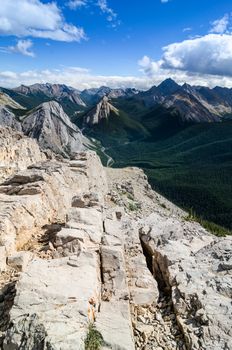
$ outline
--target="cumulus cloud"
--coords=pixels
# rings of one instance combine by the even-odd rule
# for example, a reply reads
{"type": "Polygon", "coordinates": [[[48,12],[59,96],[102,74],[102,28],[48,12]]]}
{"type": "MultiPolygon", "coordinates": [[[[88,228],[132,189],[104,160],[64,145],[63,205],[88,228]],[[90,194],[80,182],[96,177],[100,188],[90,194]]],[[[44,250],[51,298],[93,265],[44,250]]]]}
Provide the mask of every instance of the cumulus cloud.
{"type": "Polygon", "coordinates": [[[33,51],[31,51],[32,45],[33,47],[33,42],[30,40],[19,40],[15,46],[10,46],[6,48],[6,51],[11,52],[19,53],[26,56],[34,57],[35,55],[33,51]]]}
{"type": "Polygon", "coordinates": [[[162,59],[162,68],[171,68],[204,74],[223,75],[232,76],[232,35],[226,34],[221,35],[215,34],[209,34],[202,37],[188,40],[178,43],[174,43],[164,47],[164,53],[162,59]]]}
{"type": "Polygon", "coordinates": [[[210,33],[215,33],[222,34],[226,32],[229,25],[230,20],[229,22],[230,16],[227,14],[225,14],[222,18],[218,19],[213,22],[212,23],[212,27],[210,31],[210,33]]]}
{"type": "Polygon", "coordinates": [[[65,41],[69,42],[74,41],[79,41],[85,38],[84,30],[71,24],[66,23],[61,11],[58,7],[55,2],[42,3],[40,0],[1,0],[0,11],[0,35],[10,36],[11,35],[19,37],[26,37],[30,36],[33,37],[50,39],[60,41],[65,41]]]}
{"type": "Polygon", "coordinates": [[[72,10],[76,10],[76,9],[87,5],[87,1],[85,0],[71,0],[67,2],[67,6],[72,10]]]}
{"type": "Polygon", "coordinates": [[[177,43],[173,43],[163,48],[163,53],[162,58],[158,61],[154,61],[145,56],[139,63],[143,70],[143,72],[149,76],[154,76],[157,74],[157,70],[162,69],[180,71],[185,71],[189,73],[203,74],[223,76],[227,76],[232,77],[232,35],[228,34],[206,34],[208,35],[187,40],[177,43]]]}

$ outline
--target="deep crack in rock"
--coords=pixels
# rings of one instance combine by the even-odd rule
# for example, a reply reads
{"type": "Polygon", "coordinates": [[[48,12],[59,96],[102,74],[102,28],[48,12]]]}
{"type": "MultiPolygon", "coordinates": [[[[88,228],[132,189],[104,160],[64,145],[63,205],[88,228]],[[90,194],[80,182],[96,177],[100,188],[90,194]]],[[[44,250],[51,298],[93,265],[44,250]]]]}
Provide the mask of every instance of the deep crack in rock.
{"type": "MultiPolygon", "coordinates": [[[[179,325],[176,316],[173,304],[172,297],[172,288],[167,278],[168,274],[168,262],[166,257],[164,257],[158,252],[152,249],[147,242],[148,236],[140,234],[140,240],[144,255],[146,259],[147,265],[148,268],[154,277],[157,283],[159,292],[159,296],[157,306],[154,315],[155,319],[159,321],[164,327],[164,331],[167,339],[172,338],[170,347],[167,343],[167,349],[186,350],[192,349],[186,344],[185,337],[183,331],[179,325]],[[162,264],[160,264],[160,260],[162,260],[162,264]]],[[[148,347],[143,348],[147,350],[153,349],[151,343],[151,347],[147,346],[148,347]]],[[[158,347],[159,346],[163,345],[158,343],[158,347]]]]}

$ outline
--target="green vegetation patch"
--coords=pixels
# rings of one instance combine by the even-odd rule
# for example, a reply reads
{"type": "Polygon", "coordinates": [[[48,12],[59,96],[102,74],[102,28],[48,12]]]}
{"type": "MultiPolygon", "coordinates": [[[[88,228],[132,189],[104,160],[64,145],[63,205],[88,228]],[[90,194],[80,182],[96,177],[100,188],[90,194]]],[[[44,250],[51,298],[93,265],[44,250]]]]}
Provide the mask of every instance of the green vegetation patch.
{"type": "Polygon", "coordinates": [[[95,328],[94,324],[91,323],[89,324],[88,333],[85,340],[85,350],[100,350],[104,344],[104,341],[102,336],[100,332],[95,328]]]}

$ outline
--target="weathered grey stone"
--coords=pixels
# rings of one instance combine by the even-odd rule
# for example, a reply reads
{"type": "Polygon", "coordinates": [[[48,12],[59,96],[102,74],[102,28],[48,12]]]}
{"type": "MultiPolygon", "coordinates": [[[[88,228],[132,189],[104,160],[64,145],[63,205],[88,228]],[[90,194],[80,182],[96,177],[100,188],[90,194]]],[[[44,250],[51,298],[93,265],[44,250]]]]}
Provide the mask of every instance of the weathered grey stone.
{"type": "Polygon", "coordinates": [[[162,217],[156,214],[152,214],[146,221],[153,228],[148,234],[141,236],[143,242],[150,254],[154,256],[153,263],[153,269],[158,279],[163,279],[165,285],[172,289],[172,299],[175,310],[178,316],[178,321],[185,335],[186,341],[192,349],[224,349],[231,346],[231,330],[228,326],[232,321],[232,316],[230,311],[230,299],[232,295],[231,290],[231,277],[228,269],[226,274],[220,274],[217,261],[222,264],[228,260],[232,253],[230,249],[232,242],[232,237],[218,239],[209,234],[196,223],[184,222],[177,218],[170,218],[162,217]]]}
{"type": "Polygon", "coordinates": [[[37,162],[45,161],[46,157],[44,153],[41,152],[38,145],[35,141],[25,137],[22,133],[13,131],[13,129],[0,127],[0,181],[8,177],[16,172],[20,170],[24,170],[30,165],[37,162]]]}
{"type": "Polygon", "coordinates": [[[130,311],[128,303],[124,301],[118,302],[115,301],[114,303],[104,302],[101,303],[101,310],[99,315],[97,319],[96,326],[99,331],[103,337],[104,340],[110,349],[127,350],[134,350],[135,348],[132,329],[130,321],[130,311]]]}
{"type": "Polygon", "coordinates": [[[25,349],[37,349],[38,339],[42,336],[44,343],[50,344],[48,348],[70,350],[84,349],[84,342],[87,332],[89,321],[93,321],[100,301],[100,278],[98,257],[96,253],[82,253],[79,257],[71,258],[63,258],[50,261],[38,259],[34,259],[29,264],[26,272],[22,274],[17,287],[17,292],[14,305],[11,311],[12,326],[7,332],[4,342],[4,350],[19,349],[21,343],[25,344],[25,349]]]}
{"type": "Polygon", "coordinates": [[[5,270],[6,266],[6,251],[5,246],[0,246],[0,272],[3,272],[5,270]]]}
{"type": "MultiPolygon", "coordinates": [[[[0,125],[4,127],[8,127],[7,126],[19,131],[21,131],[22,130],[21,125],[17,120],[15,116],[6,106],[1,106],[0,104],[0,125]]],[[[1,100],[1,95],[0,98],[1,100]]]]}
{"type": "Polygon", "coordinates": [[[33,254],[29,252],[23,251],[19,251],[21,252],[17,252],[7,258],[7,265],[11,266],[12,267],[21,271],[24,271],[29,263],[32,259],[33,258],[33,254]]]}

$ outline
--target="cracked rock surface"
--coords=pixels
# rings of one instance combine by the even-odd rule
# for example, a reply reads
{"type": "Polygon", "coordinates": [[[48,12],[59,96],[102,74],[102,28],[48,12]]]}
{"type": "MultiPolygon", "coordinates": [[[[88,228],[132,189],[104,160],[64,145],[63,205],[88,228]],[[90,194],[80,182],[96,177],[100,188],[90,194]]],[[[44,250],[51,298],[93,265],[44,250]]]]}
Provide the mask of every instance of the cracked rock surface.
{"type": "Polygon", "coordinates": [[[172,204],[152,190],[143,172],[138,168],[115,169],[104,169],[95,153],[90,151],[77,153],[72,160],[48,159],[35,142],[16,132],[0,130],[0,146],[3,151],[1,155],[0,186],[0,348],[6,350],[43,350],[84,350],[89,325],[93,324],[102,337],[102,349],[135,350],[190,350],[228,350],[232,348],[231,335],[232,258],[231,253],[232,237],[220,238],[213,236],[195,222],[186,221],[186,213],[172,204]],[[17,152],[17,147],[21,147],[21,153],[17,152]],[[34,156],[28,149],[34,149],[34,156]]]}

